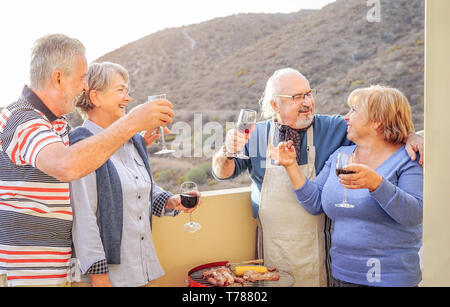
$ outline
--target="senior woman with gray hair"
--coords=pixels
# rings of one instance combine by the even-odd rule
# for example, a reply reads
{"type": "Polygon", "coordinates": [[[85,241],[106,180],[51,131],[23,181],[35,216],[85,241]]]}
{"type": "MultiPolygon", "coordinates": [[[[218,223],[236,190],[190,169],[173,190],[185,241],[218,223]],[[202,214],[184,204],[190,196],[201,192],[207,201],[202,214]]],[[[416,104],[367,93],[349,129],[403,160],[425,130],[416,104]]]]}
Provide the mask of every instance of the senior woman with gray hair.
{"type": "MultiPolygon", "coordinates": [[[[92,286],[142,286],[162,276],[164,272],[158,261],[153,243],[151,229],[151,216],[177,215],[180,209],[189,213],[193,210],[182,207],[179,195],[172,195],[154,184],[150,168],[146,146],[154,141],[160,135],[153,135],[148,131],[144,139],[140,134],[136,134],[115,153],[111,157],[105,164],[85,177],[71,183],[71,197],[74,213],[72,234],[75,252],[83,274],[89,275],[92,286]]],[[[105,62],[91,64],[87,73],[89,90],[82,95],[77,104],[78,109],[85,119],[83,125],[70,133],[70,142],[75,143],[87,137],[99,133],[124,115],[131,98],[128,94],[128,73],[121,65],[105,62]]]]}
{"type": "MultiPolygon", "coordinates": [[[[264,94],[261,100],[261,109],[265,120],[256,124],[256,128],[249,137],[235,129],[228,131],[224,147],[213,156],[213,174],[219,180],[233,179],[248,170],[252,181],[251,190],[251,199],[254,215],[258,224],[258,256],[263,257],[266,265],[275,267],[293,274],[296,280],[295,286],[324,286],[331,285],[331,272],[329,264],[330,230],[331,223],[324,214],[311,215],[299,205],[286,170],[282,167],[272,165],[267,145],[273,142],[274,136],[278,136],[281,142],[291,140],[296,151],[296,162],[308,178],[313,179],[321,171],[329,157],[338,147],[352,144],[347,138],[347,124],[342,116],[315,115],[315,102],[314,91],[305,77],[295,69],[285,68],[276,71],[268,80],[264,94]],[[247,160],[232,157],[241,148],[251,158],[247,160]]],[[[422,138],[413,135],[409,136],[417,143],[423,143],[422,138]]]]}

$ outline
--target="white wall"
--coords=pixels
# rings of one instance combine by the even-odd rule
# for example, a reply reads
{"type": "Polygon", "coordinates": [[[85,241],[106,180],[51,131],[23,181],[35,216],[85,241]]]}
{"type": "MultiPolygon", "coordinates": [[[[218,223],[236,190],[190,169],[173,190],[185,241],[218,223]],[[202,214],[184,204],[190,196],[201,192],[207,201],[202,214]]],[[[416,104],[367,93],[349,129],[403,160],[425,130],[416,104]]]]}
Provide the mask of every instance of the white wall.
{"type": "Polygon", "coordinates": [[[423,286],[450,286],[450,97],[450,0],[427,0],[426,4],[425,88],[425,157],[424,180],[424,214],[423,275],[423,286]]]}

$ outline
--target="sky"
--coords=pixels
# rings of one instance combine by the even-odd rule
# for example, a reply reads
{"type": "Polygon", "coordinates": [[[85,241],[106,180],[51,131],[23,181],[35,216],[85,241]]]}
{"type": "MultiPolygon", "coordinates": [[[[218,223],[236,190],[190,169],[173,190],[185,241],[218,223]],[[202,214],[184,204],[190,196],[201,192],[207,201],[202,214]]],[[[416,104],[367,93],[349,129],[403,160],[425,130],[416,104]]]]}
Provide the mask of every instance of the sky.
{"type": "Polygon", "coordinates": [[[34,41],[47,34],[54,33],[62,33],[80,40],[86,46],[86,56],[89,63],[101,56],[126,44],[163,29],[193,24],[216,18],[241,13],[289,13],[298,11],[302,9],[318,9],[335,0],[161,0],[157,1],[147,0],[25,0],[10,0],[1,2],[0,17],[0,85],[1,92],[0,107],[4,107],[18,98],[24,85],[29,83],[29,71],[30,51],[34,41]]]}

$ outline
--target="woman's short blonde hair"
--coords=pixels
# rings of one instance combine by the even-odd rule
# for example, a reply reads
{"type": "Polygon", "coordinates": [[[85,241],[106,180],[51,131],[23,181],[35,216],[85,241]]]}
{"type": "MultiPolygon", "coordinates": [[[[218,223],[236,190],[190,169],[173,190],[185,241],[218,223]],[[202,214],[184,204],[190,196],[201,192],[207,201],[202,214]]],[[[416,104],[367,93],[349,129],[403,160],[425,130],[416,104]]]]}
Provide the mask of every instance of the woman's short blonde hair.
{"type": "Polygon", "coordinates": [[[378,85],[365,88],[355,89],[350,95],[348,99],[348,105],[351,106],[357,102],[366,110],[367,117],[370,122],[374,122],[381,123],[381,131],[385,141],[395,144],[406,143],[409,134],[414,132],[411,110],[408,100],[400,90],[383,86],[378,85]]]}
{"type": "Polygon", "coordinates": [[[87,118],[87,112],[95,107],[94,106],[90,98],[90,92],[93,90],[100,92],[103,92],[109,88],[112,79],[114,75],[119,74],[124,80],[127,85],[129,82],[129,75],[126,69],[120,65],[115,63],[107,62],[100,63],[93,63],[89,66],[87,74],[87,81],[89,90],[83,93],[79,98],[76,105],[78,111],[83,118],[87,118]]]}

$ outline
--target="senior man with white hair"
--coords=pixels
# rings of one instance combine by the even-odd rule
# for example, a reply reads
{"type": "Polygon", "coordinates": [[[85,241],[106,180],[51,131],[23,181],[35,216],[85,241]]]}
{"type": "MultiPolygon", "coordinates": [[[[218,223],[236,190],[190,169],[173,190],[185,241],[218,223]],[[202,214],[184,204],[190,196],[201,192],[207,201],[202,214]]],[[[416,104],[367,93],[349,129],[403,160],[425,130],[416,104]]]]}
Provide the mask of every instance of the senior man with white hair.
{"type": "MultiPolygon", "coordinates": [[[[267,147],[277,135],[279,141],[293,140],[297,155],[297,162],[308,177],[312,179],[320,172],[328,158],[337,148],[352,144],[347,139],[347,124],[342,116],[315,115],[314,91],[305,77],[295,69],[285,68],[276,71],[268,80],[264,94],[260,101],[262,114],[264,121],[257,123],[255,129],[249,136],[234,129],[228,131],[224,147],[213,156],[213,175],[219,180],[233,179],[248,169],[252,180],[251,199],[254,215],[258,223],[258,257],[263,257],[266,265],[290,272],[296,279],[295,286],[330,286],[331,276],[329,259],[330,235],[331,221],[323,214],[315,216],[309,214],[299,205],[284,167],[274,166],[269,157],[267,147]],[[233,157],[242,148],[250,158],[246,160],[233,157]]],[[[419,149],[422,162],[423,138],[410,134],[407,147],[412,159],[416,159],[415,150],[419,149]],[[410,144],[420,144],[415,146],[410,144]]]]}

